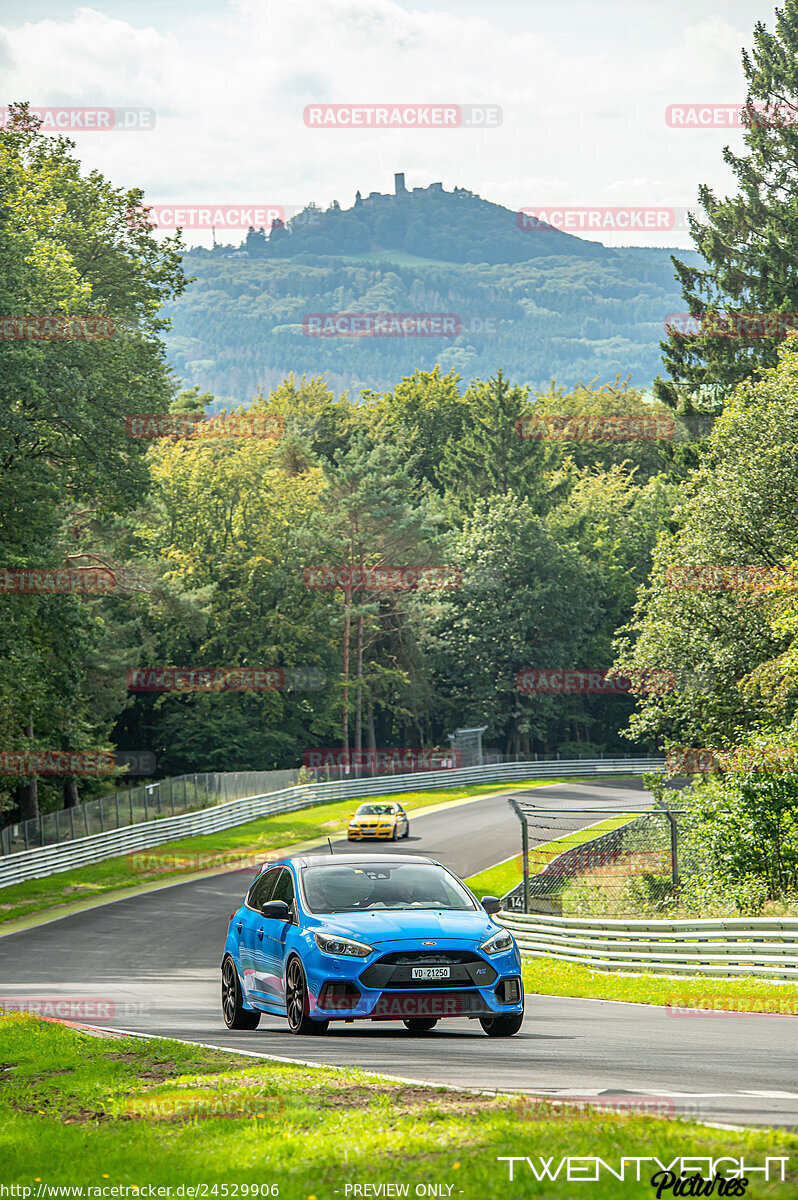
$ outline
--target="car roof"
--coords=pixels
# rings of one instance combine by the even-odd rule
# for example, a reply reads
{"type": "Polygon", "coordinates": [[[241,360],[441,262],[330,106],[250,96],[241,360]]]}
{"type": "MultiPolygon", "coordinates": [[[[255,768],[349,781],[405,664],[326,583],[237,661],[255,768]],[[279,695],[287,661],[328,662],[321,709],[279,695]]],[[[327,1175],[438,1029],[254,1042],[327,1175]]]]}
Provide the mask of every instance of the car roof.
{"type": "Polygon", "coordinates": [[[381,865],[396,865],[400,863],[439,865],[434,859],[424,856],[405,854],[376,854],[372,855],[345,853],[328,853],[321,854],[294,856],[285,860],[299,867],[312,866],[381,865]]]}

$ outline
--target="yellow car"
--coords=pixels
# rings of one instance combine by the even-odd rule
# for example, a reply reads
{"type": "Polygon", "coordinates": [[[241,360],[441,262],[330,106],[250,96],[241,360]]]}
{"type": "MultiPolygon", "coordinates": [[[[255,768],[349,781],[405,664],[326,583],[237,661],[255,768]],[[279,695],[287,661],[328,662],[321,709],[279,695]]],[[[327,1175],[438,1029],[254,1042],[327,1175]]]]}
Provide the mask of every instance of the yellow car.
{"type": "Polygon", "coordinates": [[[409,834],[409,821],[407,815],[399,804],[392,802],[369,802],[360,805],[349,821],[348,832],[348,840],[352,841],[366,839],[388,839],[407,838],[409,834]]]}

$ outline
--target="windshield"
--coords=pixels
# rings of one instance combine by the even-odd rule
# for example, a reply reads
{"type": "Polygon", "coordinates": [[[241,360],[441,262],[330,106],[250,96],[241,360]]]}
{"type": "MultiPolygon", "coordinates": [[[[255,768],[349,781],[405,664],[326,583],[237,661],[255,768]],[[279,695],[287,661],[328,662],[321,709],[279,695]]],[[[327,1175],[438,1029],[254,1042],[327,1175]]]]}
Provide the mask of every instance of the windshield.
{"type": "Polygon", "coordinates": [[[440,909],[464,911],[475,909],[474,901],[459,881],[439,866],[428,864],[371,865],[364,863],[356,866],[333,866],[311,867],[302,869],[302,879],[307,907],[313,913],[352,912],[360,911],[440,909]]]}
{"type": "Polygon", "coordinates": [[[382,804],[363,804],[357,810],[356,815],[393,815],[395,811],[393,804],[384,803],[382,804]]]}

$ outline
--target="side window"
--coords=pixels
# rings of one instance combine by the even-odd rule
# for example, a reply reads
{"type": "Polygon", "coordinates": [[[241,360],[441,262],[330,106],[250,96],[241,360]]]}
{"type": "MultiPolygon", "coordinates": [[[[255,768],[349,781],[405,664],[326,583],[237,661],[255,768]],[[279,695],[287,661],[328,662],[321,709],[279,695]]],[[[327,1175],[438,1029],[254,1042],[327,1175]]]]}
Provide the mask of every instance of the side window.
{"type": "Polygon", "coordinates": [[[290,870],[283,869],[273,893],[269,898],[273,900],[282,900],[291,907],[294,907],[294,887],[293,880],[290,870]]]}
{"type": "Polygon", "coordinates": [[[272,893],[280,873],[280,869],[273,869],[266,872],[258,878],[252,886],[246,900],[247,906],[259,912],[263,904],[272,898],[272,893]]]}

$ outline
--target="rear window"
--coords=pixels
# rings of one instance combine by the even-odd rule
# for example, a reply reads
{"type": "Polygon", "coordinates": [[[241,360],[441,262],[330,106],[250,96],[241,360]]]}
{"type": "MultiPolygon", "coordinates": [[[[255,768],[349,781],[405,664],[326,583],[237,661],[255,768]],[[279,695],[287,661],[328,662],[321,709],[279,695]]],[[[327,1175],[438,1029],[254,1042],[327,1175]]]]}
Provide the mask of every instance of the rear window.
{"type": "Polygon", "coordinates": [[[397,910],[406,911],[429,909],[441,910],[473,911],[476,905],[462,884],[442,867],[431,864],[370,864],[366,862],[355,866],[337,866],[307,867],[302,870],[302,882],[306,905],[309,911],[317,913],[397,910]]]}

